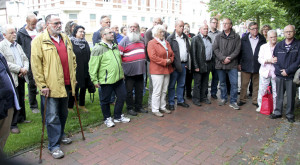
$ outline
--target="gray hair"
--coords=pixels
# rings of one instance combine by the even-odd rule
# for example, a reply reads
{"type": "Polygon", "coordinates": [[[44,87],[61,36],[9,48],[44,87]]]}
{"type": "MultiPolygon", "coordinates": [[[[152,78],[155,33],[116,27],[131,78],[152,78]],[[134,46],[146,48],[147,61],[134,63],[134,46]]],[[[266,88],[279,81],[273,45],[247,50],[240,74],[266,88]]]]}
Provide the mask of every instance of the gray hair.
{"type": "Polygon", "coordinates": [[[277,37],[277,33],[276,30],[270,30],[267,32],[267,36],[268,36],[272,33],[275,33],[277,37]]]}
{"type": "Polygon", "coordinates": [[[295,26],[290,24],[286,26],[285,26],[284,30],[285,30],[287,26],[292,26],[293,28],[294,33],[295,31],[295,26]]]}
{"type": "Polygon", "coordinates": [[[30,12],[29,12],[26,17],[26,21],[28,21],[33,18],[35,18],[36,20],[36,15],[34,13],[30,12]]]}
{"type": "Polygon", "coordinates": [[[182,22],[184,25],[184,21],[182,20],[176,20],[175,23],[175,27],[180,23],[182,22]]]}
{"type": "Polygon", "coordinates": [[[37,32],[41,32],[43,28],[43,27],[45,24],[45,22],[41,20],[37,22],[36,26],[36,30],[37,32]]]}
{"type": "Polygon", "coordinates": [[[152,32],[152,36],[155,37],[158,33],[160,31],[165,31],[165,29],[163,25],[157,25],[153,27],[152,32]]]}
{"type": "Polygon", "coordinates": [[[203,23],[199,25],[199,29],[204,28],[202,27],[207,26],[209,25],[203,23]]]}
{"type": "Polygon", "coordinates": [[[140,32],[140,28],[139,23],[135,22],[132,22],[128,24],[128,28],[130,28],[131,25],[136,25],[137,27],[137,32],[140,32]]]}
{"type": "Polygon", "coordinates": [[[2,33],[5,34],[7,33],[7,30],[12,28],[15,29],[15,26],[11,24],[6,24],[2,26],[2,33]]]}
{"type": "Polygon", "coordinates": [[[258,25],[256,22],[250,22],[248,26],[248,29],[252,28],[251,27],[251,26],[258,25]]]}

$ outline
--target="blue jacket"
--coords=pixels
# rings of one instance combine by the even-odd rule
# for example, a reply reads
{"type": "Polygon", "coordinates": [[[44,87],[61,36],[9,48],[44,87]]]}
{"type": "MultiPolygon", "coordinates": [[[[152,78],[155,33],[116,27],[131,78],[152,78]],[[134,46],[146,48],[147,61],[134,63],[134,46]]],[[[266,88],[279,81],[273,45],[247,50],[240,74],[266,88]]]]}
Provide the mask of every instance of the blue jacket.
{"type": "Polygon", "coordinates": [[[251,45],[249,38],[250,33],[248,33],[242,37],[241,42],[241,48],[239,57],[240,59],[239,64],[241,65],[241,69],[243,72],[254,73],[259,73],[260,65],[260,64],[258,61],[258,56],[260,48],[260,46],[266,43],[266,41],[265,37],[260,34],[258,34],[259,38],[259,40],[255,49],[254,55],[252,50],[251,45]]]}
{"type": "Polygon", "coordinates": [[[0,120],[5,118],[7,115],[7,110],[13,107],[14,107],[14,87],[15,89],[14,82],[12,81],[12,77],[11,75],[6,61],[3,55],[0,52],[0,120]],[[10,79],[9,79],[7,75],[9,75],[10,79]],[[13,87],[10,85],[13,84],[13,87]]]}
{"type": "Polygon", "coordinates": [[[277,44],[275,48],[273,53],[275,58],[276,56],[277,58],[277,63],[274,64],[275,69],[275,73],[278,78],[280,78],[288,80],[292,80],[294,77],[295,72],[296,72],[299,67],[300,63],[300,41],[295,39],[294,40],[292,43],[291,47],[288,52],[285,47],[285,40],[282,41],[277,44]],[[284,68],[288,76],[282,76],[281,74],[281,70],[284,68]]]}
{"type": "MultiPolygon", "coordinates": [[[[93,45],[94,47],[96,43],[100,43],[101,39],[100,32],[102,30],[102,26],[100,29],[93,33],[92,42],[93,40],[93,45]]],[[[113,31],[114,35],[114,43],[118,44],[116,37],[116,33],[114,32],[113,31]]]]}

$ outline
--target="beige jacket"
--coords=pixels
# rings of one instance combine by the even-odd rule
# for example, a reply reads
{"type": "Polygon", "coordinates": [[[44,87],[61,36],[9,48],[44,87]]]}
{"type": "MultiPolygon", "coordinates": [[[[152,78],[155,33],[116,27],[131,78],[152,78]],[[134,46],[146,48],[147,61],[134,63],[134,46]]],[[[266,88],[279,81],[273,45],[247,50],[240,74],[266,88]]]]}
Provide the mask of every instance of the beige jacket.
{"type": "MultiPolygon", "coordinates": [[[[18,76],[20,72],[21,66],[17,65],[16,62],[15,56],[13,53],[13,52],[10,47],[12,43],[10,42],[6,39],[5,39],[1,42],[0,43],[0,51],[4,56],[6,60],[11,73],[16,87],[18,86],[18,76]]],[[[22,63],[24,68],[28,71],[29,69],[29,62],[27,57],[23,51],[21,46],[18,44],[17,43],[17,48],[19,53],[21,56],[22,63]]],[[[25,80],[27,80],[27,76],[25,76],[25,80]]]]}
{"type": "MultiPolygon", "coordinates": [[[[55,46],[51,39],[46,28],[43,33],[34,38],[31,44],[31,67],[32,71],[36,84],[39,89],[46,88],[50,89],[50,97],[57,98],[67,97],[67,93],[65,89],[65,86],[63,69],[59,55],[55,46]]],[[[76,57],[73,51],[72,44],[69,39],[65,34],[61,33],[60,35],[62,38],[66,47],[68,55],[68,61],[70,77],[72,90],[72,95],[75,96],[76,72],[76,57]]]]}

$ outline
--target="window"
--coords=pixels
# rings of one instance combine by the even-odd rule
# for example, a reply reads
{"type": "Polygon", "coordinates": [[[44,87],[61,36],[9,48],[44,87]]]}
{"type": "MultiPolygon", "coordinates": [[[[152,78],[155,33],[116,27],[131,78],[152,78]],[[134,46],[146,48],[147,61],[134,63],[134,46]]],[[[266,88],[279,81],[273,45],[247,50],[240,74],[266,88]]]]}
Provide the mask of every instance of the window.
{"type": "Polygon", "coordinates": [[[91,28],[95,28],[96,26],[96,14],[90,14],[90,26],[91,28]]]}
{"type": "Polygon", "coordinates": [[[77,18],[77,14],[69,14],[69,19],[74,20],[78,19],[77,18]]]}
{"type": "Polygon", "coordinates": [[[141,17],[141,22],[145,22],[145,17],[141,17]]]}
{"type": "Polygon", "coordinates": [[[122,16],[122,21],[127,21],[127,16],[122,16]]]}
{"type": "Polygon", "coordinates": [[[96,14],[90,14],[90,20],[96,20],[96,14]]]}

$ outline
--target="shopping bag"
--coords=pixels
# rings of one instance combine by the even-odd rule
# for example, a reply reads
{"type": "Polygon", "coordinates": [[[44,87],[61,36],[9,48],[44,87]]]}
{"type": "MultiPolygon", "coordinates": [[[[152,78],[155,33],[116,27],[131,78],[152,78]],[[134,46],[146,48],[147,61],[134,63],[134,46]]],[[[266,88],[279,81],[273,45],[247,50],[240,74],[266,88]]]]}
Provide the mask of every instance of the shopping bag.
{"type": "Polygon", "coordinates": [[[273,110],[273,97],[271,91],[271,86],[268,86],[268,87],[263,97],[262,96],[262,101],[260,113],[263,114],[268,115],[272,114],[273,110]]]}

